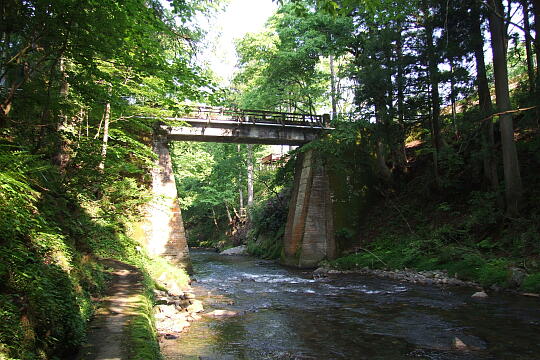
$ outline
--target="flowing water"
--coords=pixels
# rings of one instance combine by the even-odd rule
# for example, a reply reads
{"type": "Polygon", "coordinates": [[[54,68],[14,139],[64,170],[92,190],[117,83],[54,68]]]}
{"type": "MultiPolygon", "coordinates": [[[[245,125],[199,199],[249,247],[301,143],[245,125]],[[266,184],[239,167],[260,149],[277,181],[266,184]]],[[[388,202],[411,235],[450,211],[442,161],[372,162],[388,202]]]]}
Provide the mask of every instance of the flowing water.
{"type": "Polygon", "coordinates": [[[475,289],[433,287],[403,283],[385,279],[351,275],[314,279],[311,273],[287,269],[273,263],[248,257],[223,256],[209,251],[193,251],[191,254],[197,281],[194,285],[195,292],[204,303],[207,311],[221,309],[237,311],[241,315],[224,319],[205,318],[192,324],[191,328],[177,340],[166,340],[162,346],[166,359],[540,359],[540,299],[508,295],[495,295],[483,300],[477,300],[470,298],[475,289]],[[457,337],[472,350],[455,350],[453,345],[457,337]]]}

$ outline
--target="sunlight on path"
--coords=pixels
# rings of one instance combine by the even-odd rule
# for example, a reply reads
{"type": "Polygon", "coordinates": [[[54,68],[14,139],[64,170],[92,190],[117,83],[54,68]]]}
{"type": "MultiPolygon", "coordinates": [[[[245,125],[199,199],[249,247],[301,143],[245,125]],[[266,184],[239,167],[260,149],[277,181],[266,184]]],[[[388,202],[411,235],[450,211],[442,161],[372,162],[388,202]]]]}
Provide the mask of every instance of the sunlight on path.
{"type": "Polygon", "coordinates": [[[108,292],[108,296],[103,299],[102,306],[97,312],[89,327],[87,338],[87,342],[81,349],[77,360],[118,360],[127,358],[127,344],[129,337],[126,332],[130,320],[136,313],[143,290],[141,283],[142,281],[142,275],[134,268],[118,261],[110,260],[106,260],[102,263],[108,267],[113,268],[111,285],[108,292]]]}

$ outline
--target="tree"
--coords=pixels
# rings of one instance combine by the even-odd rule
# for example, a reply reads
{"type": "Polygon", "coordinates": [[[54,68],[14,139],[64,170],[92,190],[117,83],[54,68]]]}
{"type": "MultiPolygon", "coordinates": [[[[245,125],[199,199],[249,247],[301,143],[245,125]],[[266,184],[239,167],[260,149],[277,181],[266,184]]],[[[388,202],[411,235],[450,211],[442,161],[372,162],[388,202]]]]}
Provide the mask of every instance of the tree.
{"type": "Polygon", "coordinates": [[[506,53],[507,49],[506,33],[504,23],[504,8],[501,0],[487,0],[487,4],[490,10],[489,15],[489,25],[491,36],[491,43],[493,55],[493,60],[497,108],[500,114],[499,116],[501,136],[504,172],[506,204],[508,214],[512,216],[517,215],[522,204],[522,187],[519,164],[514,138],[514,132],[512,115],[504,112],[511,110],[510,96],[508,82],[507,57],[506,53]]]}

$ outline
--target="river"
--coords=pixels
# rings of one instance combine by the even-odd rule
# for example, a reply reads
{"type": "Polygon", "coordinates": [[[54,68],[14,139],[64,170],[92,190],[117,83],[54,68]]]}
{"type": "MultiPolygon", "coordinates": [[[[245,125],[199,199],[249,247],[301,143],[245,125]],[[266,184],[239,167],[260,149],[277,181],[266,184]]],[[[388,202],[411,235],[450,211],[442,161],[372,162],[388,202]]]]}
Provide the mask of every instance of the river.
{"type": "Polygon", "coordinates": [[[278,359],[282,360],[303,359],[540,359],[540,299],[501,294],[480,300],[470,298],[475,289],[415,285],[379,278],[351,275],[314,279],[311,273],[284,268],[272,262],[248,257],[223,256],[210,251],[191,251],[195,273],[194,290],[199,299],[203,300],[206,310],[223,309],[238,311],[240,315],[224,319],[205,318],[193,324],[179,339],[165,341],[162,347],[166,359],[278,359]],[[473,350],[455,350],[453,346],[457,338],[473,350]]]}

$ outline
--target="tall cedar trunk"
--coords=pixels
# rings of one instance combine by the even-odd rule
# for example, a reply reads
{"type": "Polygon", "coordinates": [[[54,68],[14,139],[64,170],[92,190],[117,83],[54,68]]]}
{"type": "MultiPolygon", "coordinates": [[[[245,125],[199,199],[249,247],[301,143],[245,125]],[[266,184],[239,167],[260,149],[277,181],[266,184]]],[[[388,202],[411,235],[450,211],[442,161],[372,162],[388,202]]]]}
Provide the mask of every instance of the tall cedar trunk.
{"type": "MultiPolygon", "coordinates": [[[[0,101],[0,128],[6,127],[8,112],[4,101],[0,101]]],[[[4,51],[0,53],[0,64],[4,64],[7,60],[8,48],[7,46],[3,46],[4,51]]],[[[1,44],[9,44],[9,35],[6,31],[2,31],[2,36],[0,40],[1,44]]],[[[0,72],[3,76],[0,80],[1,81],[5,80],[3,75],[4,69],[0,66],[0,72]]],[[[5,17],[3,11],[1,19],[2,23],[5,23],[5,17]]]]}
{"type": "MultiPolygon", "coordinates": [[[[69,142],[65,134],[68,130],[70,125],[68,122],[68,117],[63,110],[61,110],[59,116],[57,124],[57,128],[58,144],[56,152],[53,156],[53,163],[58,166],[61,171],[65,170],[70,159],[69,150],[69,142]]],[[[65,60],[60,57],[59,64],[59,69],[61,77],[60,90],[59,92],[61,101],[67,98],[69,90],[69,85],[67,79],[67,73],[65,67],[65,60]]]]}
{"type": "Polygon", "coordinates": [[[540,95],[540,0],[533,0],[534,21],[535,25],[535,43],[536,65],[536,93],[540,95]]]}
{"type": "Polygon", "coordinates": [[[253,145],[248,143],[247,148],[248,149],[247,156],[247,184],[248,196],[247,203],[248,207],[251,207],[253,203],[254,197],[254,175],[253,152],[253,145]]]}
{"type": "Polygon", "coordinates": [[[331,98],[332,114],[331,119],[335,118],[337,113],[336,84],[335,74],[334,61],[334,56],[330,54],[329,59],[330,72],[331,94],[331,98]]]}
{"type": "Polygon", "coordinates": [[[392,165],[393,163],[393,168],[397,168],[401,171],[405,166],[405,161],[404,154],[402,150],[403,142],[401,138],[396,139],[396,138],[391,132],[393,124],[393,120],[396,114],[396,109],[393,102],[394,96],[393,68],[394,66],[392,44],[388,42],[388,46],[384,47],[384,59],[386,70],[386,78],[385,109],[389,109],[384,119],[385,127],[390,131],[388,145],[390,146],[392,165]]]}
{"type": "MultiPolygon", "coordinates": [[[[506,49],[506,36],[503,18],[499,15],[504,14],[502,0],[487,0],[491,10],[489,14],[489,23],[493,56],[493,61],[497,107],[499,112],[504,112],[511,109],[508,81],[506,49]]],[[[502,147],[505,185],[505,193],[507,212],[510,216],[514,216],[518,214],[522,201],[522,186],[518,158],[514,138],[513,120],[511,114],[504,114],[499,116],[502,147]]]]}
{"type": "MultiPolygon", "coordinates": [[[[484,54],[483,50],[484,40],[482,33],[480,8],[479,4],[474,3],[473,12],[471,18],[473,22],[472,26],[471,39],[474,51],[477,75],[476,79],[476,83],[479,100],[479,106],[482,119],[492,114],[493,107],[486,70],[484,54]]],[[[497,163],[495,155],[495,147],[494,126],[493,119],[491,117],[482,124],[483,169],[485,179],[493,191],[497,191],[499,186],[497,167],[497,163]]],[[[501,199],[497,201],[502,205],[501,199]]]]}
{"type": "Polygon", "coordinates": [[[535,90],[535,80],[534,63],[532,49],[532,45],[530,29],[529,16],[529,4],[528,0],[521,0],[522,9],[523,13],[525,38],[527,69],[529,84],[529,90],[532,96],[535,90]]]}
{"type": "MultiPolygon", "coordinates": [[[[400,24],[397,31],[396,49],[397,63],[397,76],[396,80],[397,92],[397,103],[398,119],[400,130],[400,136],[401,150],[403,158],[404,165],[407,163],[406,149],[405,144],[405,136],[404,105],[405,79],[404,75],[403,52],[403,47],[402,28],[400,24]]],[[[403,170],[407,169],[405,165],[403,170]]]]}
{"type": "Polygon", "coordinates": [[[433,26],[428,6],[424,5],[424,14],[427,56],[430,87],[431,117],[431,129],[432,143],[434,150],[433,154],[434,174],[437,185],[440,183],[438,167],[438,158],[442,142],[440,132],[440,102],[438,84],[439,86],[439,76],[437,56],[435,49],[434,42],[433,26]]]}
{"type": "MultiPolygon", "coordinates": [[[[391,172],[389,168],[386,163],[385,154],[384,144],[382,140],[381,141],[381,136],[378,136],[377,141],[376,147],[376,151],[377,163],[381,177],[386,181],[389,181],[391,178],[391,172]]],[[[375,104],[375,113],[376,121],[380,129],[384,126],[384,122],[383,117],[381,110],[382,106],[381,104],[375,104]]]]}
{"type": "Polygon", "coordinates": [[[455,136],[459,138],[459,133],[456,120],[456,103],[455,88],[454,67],[454,63],[453,59],[449,59],[450,67],[450,82],[451,90],[450,88],[451,103],[452,121],[454,128],[455,136]]]}
{"type": "Polygon", "coordinates": [[[107,152],[108,145],[109,129],[110,119],[111,107],[110,100],[106,102],[103,117],[103,136],[102,141],[101,160],[98,167],[102,172],[105,167],[105,163],[107,152]]]}

